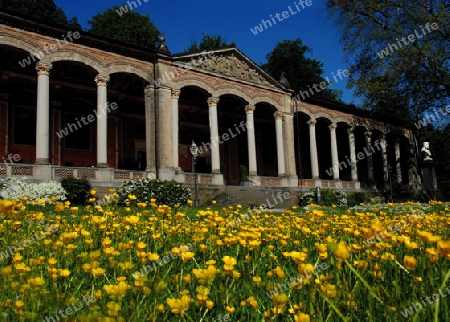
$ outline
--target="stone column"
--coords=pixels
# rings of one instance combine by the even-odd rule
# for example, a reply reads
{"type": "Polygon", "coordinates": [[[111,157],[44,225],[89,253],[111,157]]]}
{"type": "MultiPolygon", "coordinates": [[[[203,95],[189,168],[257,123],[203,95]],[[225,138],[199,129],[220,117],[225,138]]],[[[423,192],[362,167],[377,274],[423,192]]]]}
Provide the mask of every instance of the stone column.
{"type": "Polygon", "coordinates": [[[354,128],[352,127],[347,130],[348,134],[350,150],[351,171],[351,180],[354,181],[358,181],[357,167],[356,162],[356,150],[355,145],[354,128]]]}
{"type": "Polygon", "coordinates": [[[145,87],[144,91],[145,99],[144,97],[145,109],[145,122],[146,144],[146,156],[147,162],[146,171],[149,171],[156,175],[155,150],[155,117],[154,94],[154,87],[149,85],[145,87]]]}
{"type": "Polygon", "coordinates": [[[372,157],[371,138],[372,132],[368,131],[367,130],[364,134],[366,139],[366,152],[367,164],[368,176],[368,180],[370,183],[374,183],[374,179],[373,164],[372,157]]]}
{"type": "Polygon", "coordinates": [[[388,167],[389,167],[388,163],[387,148],[386,149],[387,143],[385,134],[381,134],[380,139],[380,144],[382,156],[383,176],[383,180],[386,185],[388,184],[389,178],[389,171],[388,167]]]}
{"type": "Polygon", "coordinates": [[[315,127],[316,121],[315,119],[311,119],[306,123],[309,125],[310,145],[310,152],[311,164],[312,178],[315,179],[319,179],[319,170],[318,159],[316,141],[316,136],[315,127]]]}
{"type": "Polygon", "coordinates": [[[213,97],[208,97],[209,113],[210,137],[211,147],[210,145],[211,151],[211,158],[212,174],[220,174],[220,158],[219,145],[218,147],[219,141],[217,111],[217,105],[219,101],[219,98],[213,97]]]}
{"type": "Polygon", "coordinates": [[[171,95],[172,111],[172,140],[173,160],[173,164],[174,168],[178,168],[179,166],[179,154],[178,147],[179,141],[178,128],[179,130],[178,121],[178,101],[180,93],[180,92],[181,91],[172,89],[171,95]]]}
{"type": "Polygon", "coordinates": [[[172,114],[171,89],[166,87],[160,87],[156,89],[156,116],[155,125],[157,129],[157,134],[156,139],[158,178],[161,180],[173,180],[175,177],[175,171],[173,165],[172,134],[172,114]]]}
{"type": "Polygon", "coordinates": [[[52,67],[51,64],[38,63],[36,66],[38,76],[37,79],[37,99],[36,130],[36,164],[47,165],[49,164],[49,73],[52,67]]]}
{"type": "Polygon", "coordinates": [[[290,176],[294,176],[293,180],[297,182],[295,186],[298,186],[296,169],[295,148],[295,144],[294,121],[294,114],[284,114],[284,126],[285,140],[284,138],[285,146],[285,153],[287,157],[286,173],[290,176]]]}
{"type": "Polygon", "coordinates": [[[97,86],[97,167],[102,168],[108,167],[107,156],[107,83],[109,80],[109,76],[97,75],[95,79],[97,86]]]}
{"type": "Polygon", "coordinates": [[[329,125],[331,142],[331,156],[332,160],[333,176],[333,180],[339,180],[339,167],[338,152],[337,143],[336,132],[337,124],[333,123],[329,125]]]}
{"type": "Polygon", "coordinates": [[[283,125],[282,120],[283,114],[279,112],[275,112],[274,115],[275,120],[277,151],[278,174],[278,176],[283,176],[286,174],[285,167],[284,142],[283,144],[283,125]]]}
{"type": "Polygon", "coordinates": [[[400,145],[400,141],[401,140],[397,139],[395,141],[395,157],[396,171],[397,183],[401,184],[402,182],[402,177],[401,158],[400,145]]]}
{"type": "Polygon", "coordinates": [[[254,119],[253,114],[255,109],[255,105],[248,105],[245,107],[246,115],[247,136],[248,146],[249,171],[249,175],[254,176],[258,175],[257,174],[256,150],[255,136],[254,125],[254,119]]]}

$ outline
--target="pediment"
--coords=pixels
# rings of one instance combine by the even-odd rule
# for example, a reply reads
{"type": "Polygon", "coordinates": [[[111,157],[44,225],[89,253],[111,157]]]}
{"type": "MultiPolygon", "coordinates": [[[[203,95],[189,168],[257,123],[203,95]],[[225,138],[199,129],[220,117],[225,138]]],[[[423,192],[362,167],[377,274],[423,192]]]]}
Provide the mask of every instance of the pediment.
{"type": "Polygon", "coordinates": [[[198,68],[225,76],[236,78],[248,82],[260,85],[276,88],[282,88],[284,87],[266,73],[257,65],[235,48],[227,48],[229,49],[209,52],[209,55],[191,55],[181,56],[176,60],[181,60],[184,62],[188,59],[192,61],[195,68],[198,68]]]}

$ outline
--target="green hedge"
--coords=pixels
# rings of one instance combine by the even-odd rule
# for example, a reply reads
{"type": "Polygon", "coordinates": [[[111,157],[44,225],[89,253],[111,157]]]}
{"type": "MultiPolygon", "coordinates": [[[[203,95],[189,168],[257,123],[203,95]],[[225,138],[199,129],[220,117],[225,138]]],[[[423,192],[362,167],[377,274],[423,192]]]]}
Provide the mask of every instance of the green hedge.
{"type": "Polygon", "coordinates": [[[87,179],[83,178],[65,178],[61,180],[61,186],[66,190],[67,194],[67,198],[71,203],[73,205],[84,205],[88,204],[88,199],[95,197],[91,195],[92,187],[90,183],[87,179]]]}

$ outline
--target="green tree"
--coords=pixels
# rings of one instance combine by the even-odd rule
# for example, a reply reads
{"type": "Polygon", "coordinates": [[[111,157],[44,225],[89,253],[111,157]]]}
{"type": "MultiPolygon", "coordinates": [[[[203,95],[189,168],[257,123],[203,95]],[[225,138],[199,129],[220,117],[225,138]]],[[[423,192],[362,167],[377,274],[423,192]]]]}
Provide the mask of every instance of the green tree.
{"type": "MultiPolygon", "coordinates": [[[[304,55],[311,52],[310,48],[303,44],[302,40],[299,38],[295,40],[287,40],[279,41],[273,50],[266,55],[267,63],[261,65],[262,69],[277,80],[280,80],[284,76],[290,84],[290,88],[295,91],[294,96],[298,96],[300,101],[302,98],[297,95],[300,91],[307,91],[310,87],[327,81],[322,77],[323,69],[323,63],[315,59],[308,58],[304,55]]],[[[322,90],[317,91],[313,90],[314,96],[337,101],[341,101],[342,91],[326,88],[322,90]]]]}
{"type": "Polygon", "coordinates": [[[53,0],[0,0],[0,9],[4,9],[21,15],[27,17],[37,17],[48,22],[66,25],[79,29],[82,27],[78,24],[77,26],[73,24],[73,21],[77,22],[75,17],[71,19],[72,24],[68,25],[68,20],[65,14],[62,9],[57,7],[53,0]]]}
{"type": "Polygon", "coordinates": [[[362,0],[327,0],[328,11],[342,33],[341,39],[351,71],[348,87],[355,87],[355,94],[363,98],[365,109],[379,109],[382,114],[392,113],[384,108],[395,106],[396,115],[418,117],[429,108],[442,108],[449,102],[450,90],[450,29],[450,6],[447,0],[425,0],[415,1],[393,0],[372,1],[362,0]]]}
{"type": "Polygon", "coordinates": [[[119,7],[117,5],[109,9],[92,17],[88,22],[91,26],[90,32],[106,37],[120,41],[140,46],[146,48],[154,48],[160,32],[151,20],[149,16],[127,10],[123,10],[124,7],[119,7]]]}
{"type": "Polygon", "coordinates": [[[198,45],[196,41],[192,42],[190,46],[188,47],[187,52],[205,51],[218,49],[235,46],[234,41],[230,44],[227,43],[227,42],[222,36],[218,35],[213,35],[203,34],[202,38],[199,44],[198,45]]]}

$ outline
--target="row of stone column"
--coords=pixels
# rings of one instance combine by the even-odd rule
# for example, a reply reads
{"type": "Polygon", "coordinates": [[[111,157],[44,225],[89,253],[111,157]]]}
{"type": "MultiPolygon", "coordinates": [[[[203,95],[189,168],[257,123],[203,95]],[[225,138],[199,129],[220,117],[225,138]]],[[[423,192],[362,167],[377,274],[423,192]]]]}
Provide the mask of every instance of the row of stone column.
{"type": "MultiPolygon", "coordinates": [[[[217,141],[219,135],[217,109],[219,98],[215,97],[209,97],[207,101],[209,108],[209,120],[211,149],[211,159],[212,173],[216,174],[220,173],[220,158],[219,145],[212,143],[217,141]]],[[[249,175],[257,175],[256,148],[254,125],[254,117],[255,105],[247,105],[245,108],[247,129],[246,127],[248,147],[249,175]]],[[[285,159],[285,150],[283,136],[283,114],[279,112],[274,113],[277,149],[278,175],[282,176],[286,174],[285,159]]],[[[172,136],[173,162],[174,167],[178,169],[178,103],[180,92],[179,90],[172,90],[172,100],[171,104],[172,110],[172,136]]]]}
{"type": "MultiPolygon", "coordinates": [[[[48,64],[38,63],[36,67],[38,76],[37,83],[37,99],[36,164],[49,164],[49,76],[52,65],[48,64]]],[[[293,116],[279,112],[274,113],[277,150],[278,175],[283,177],[286,173],[286,165],[284,140],[288,145],[288,149],[294,149],[293,142],[293,116]],[[283,117],[285,117],[286,129],[283,129],[283,117]]],[[[217,105],[220,98],[208,97],[212,173],[220,173],[220,157],[218,144],[213,144],[219,135],[218,130],[217,105]]],[[[244,108],[246,113],[249,169],[249,175],[257,175],[256,148],[254,124],[255,105],[248,105],[244,108]]],[[[180,90],[172,90],[171,95],[172,166],[178,169],[178,103],[180,90]]],[[[97,122],[97,167],[107,167],[107,117],[98,117],[97,122]]],[[[309,119],[311,171],[313,179],[319,179],[319,172],[315,126],[317,120],[309,119]]],[[[110,76],[97,75],[95,79],[97,86],[97,109],[98,115],[102,115],[102,110],[107,108],[107,84],[110,76]]],[[[339,165],[336,132],[337,125],[333,122],[329,127],[330,131],[333,180],[339,180],[339,165]]],[[[356,159],[354,129],[349,127],[348,136],[350,148],[351,174],[352,181],[358,181],[356,159]]],[[[154,105],[152,101],[154,88],[146,87],[145,92],[146,122],[153,124],[154,105]]],[[[150,126],[146,125],[148,164],[155,165],[154,146],[151,142],[155,138],[150,126]]],[[[388,165],[385,134],[380,139],[383,166],[384,182],[388,181],[388,165]]],[[[397,182],[402,183],[399,141],[395,141],[395,155],[397,182]]],[[[288,153],[289,174],[295,174],[295,160],[294,153],[288,153]]],[[[368,181],[374,181],[372,158],[370,154],[367,158],[368,170],[368,181]]],[[[371,132],[367,131],[365,134],[367,150],[371,145],[371,132]]]]}
{"type": "MultiPolygon", "coordinates": [[[[49,164],[49,79],[50,71],[53,65],[49,64],[38,63],[36,66],[38,76],[37,79],[37,105],[36,144],[36,164],[49,164]]],[[[97,117],[97,167],[107,167],[107,117],[97,117]]],[[[107,83],[109,80],[109,76],[97,75],[95,79],[97,86],[97,115],[102,115],[102,109],[107,109],[107,83]]]]}
{"type": "MultiPolygon", "coordinates": [[[[319,179],[319,170],[317,149],[316,132],[315,130],[316,120],[311,118],[307,123],[309,125],[311,169],[313,179],[319,179]]],[[[331,144],[331,152],[333,175],[333,180],[339,180],[339,166],[338,151],[336,133],[337,124],[333,123],[329,125],[331,144]]],[[[351,181],[358,181],[356,153],[354,130],[352,127],[347,130],[349,143],[351,170],[351,181]]],[[[387,183],[389,174],[388,175],[389,170],[386,145],[387,146],[385,133],[380,136],[380,147],[382,156],[383,168],[383,178],[385,183],[387,183]]],[[[402,182],[400,154],[400,143],[397,139],[394,146],[395,150],[396,174],[398,183],[402,182]]],[[[366,155],[368,168],[368,178],[369,182],[374,182],[372,155],[370,154],[366,155]]],[[[366,148],[370,151],[372,143],[371,140],[372,133],[369,131],[365,132],[366,148]]]]}

